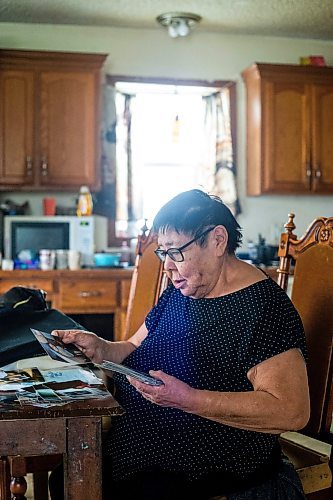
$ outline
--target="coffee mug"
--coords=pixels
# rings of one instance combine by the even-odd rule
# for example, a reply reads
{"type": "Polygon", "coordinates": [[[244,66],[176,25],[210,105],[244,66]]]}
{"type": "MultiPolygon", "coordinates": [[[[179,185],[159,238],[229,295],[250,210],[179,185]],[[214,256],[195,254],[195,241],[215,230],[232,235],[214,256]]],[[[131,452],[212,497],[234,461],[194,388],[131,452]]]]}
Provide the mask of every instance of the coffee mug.
{"type": "Polygon", "coordinates": [[[69,250],[68,253],[68,266],[70,270],[76,270],[80,269],[81,265],[81,255],[79,251],[75,250],[69,250]]]}
{"type": "Polygon", "coordinates": [[[43,249],[39,251],[39,266],[41,270],[50,270],[54,269],[55,265],[55,250],[43,249]]]}
{"type": "Polygon", "coordinates": [[[14,268],[14,261],[11,259],[2,259],[2,261],[1,266],[2,270],[8,271],[12,271],[14,268]]]}
{"type": "Polygon", "coordinates": [[[54,216],[56,211],[56,202],[55,198],[43,198],[43,214],[47,216],[54,216]]]}
{"type": "Polygon", "coordinates": [[[68,252],[67,250],[59,249],[57,250],[56,251],[56,268],[59,269],[67,269],[68,265],[68,252]]]}

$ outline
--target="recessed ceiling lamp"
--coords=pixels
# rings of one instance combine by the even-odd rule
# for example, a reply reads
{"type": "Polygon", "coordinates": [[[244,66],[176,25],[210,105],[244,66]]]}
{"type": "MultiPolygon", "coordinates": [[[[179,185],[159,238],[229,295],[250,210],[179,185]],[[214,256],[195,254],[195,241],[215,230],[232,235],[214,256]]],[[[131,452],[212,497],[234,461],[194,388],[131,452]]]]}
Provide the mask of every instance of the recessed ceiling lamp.
{"type": "Polygon", "coordinates": [[[173,12],[169,13],[165,13],[160,15],[156,18],[157,22],[168,29],[168,33],[170,37],[175,38],[180,36],[183,37],[187,36],[190,32],[201,20],[201,16],[194,14],[190,13],[178,12],[173,12]]]}

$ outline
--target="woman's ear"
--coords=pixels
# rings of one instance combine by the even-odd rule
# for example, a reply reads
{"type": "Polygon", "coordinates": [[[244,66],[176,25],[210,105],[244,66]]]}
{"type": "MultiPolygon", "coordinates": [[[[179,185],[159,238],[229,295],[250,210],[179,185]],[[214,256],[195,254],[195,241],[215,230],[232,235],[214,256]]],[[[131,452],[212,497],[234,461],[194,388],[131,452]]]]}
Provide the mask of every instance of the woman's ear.
{"type": "Polygon", "coordinates": [[[220,225],[216,226],[213,232],[214,237],[215,247],[217,251],[217,255],[220,256],[224,254],[226,250],[228,241],[228,234],[226,229],[223,225],[220,225]]]}

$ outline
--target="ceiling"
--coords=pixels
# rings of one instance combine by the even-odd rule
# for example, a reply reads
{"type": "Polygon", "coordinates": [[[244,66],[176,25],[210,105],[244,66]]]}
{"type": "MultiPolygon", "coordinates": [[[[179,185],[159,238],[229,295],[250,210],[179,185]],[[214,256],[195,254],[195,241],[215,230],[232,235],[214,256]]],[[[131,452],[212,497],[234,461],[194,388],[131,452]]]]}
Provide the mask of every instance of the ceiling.
{"type": "Polygon", "coordinates": [[[196,29],[202,32],[217,32],[223,34],[243,34],[329,40],[333,40],[333,0],[93,0],[0,0],[0,22],[62,24],[92,26],[141,28],[150,29],[161,29],[156,21],[156,16],[166,12],[181,11],[194,13],[202,16],[202,21],[196,29]]]}

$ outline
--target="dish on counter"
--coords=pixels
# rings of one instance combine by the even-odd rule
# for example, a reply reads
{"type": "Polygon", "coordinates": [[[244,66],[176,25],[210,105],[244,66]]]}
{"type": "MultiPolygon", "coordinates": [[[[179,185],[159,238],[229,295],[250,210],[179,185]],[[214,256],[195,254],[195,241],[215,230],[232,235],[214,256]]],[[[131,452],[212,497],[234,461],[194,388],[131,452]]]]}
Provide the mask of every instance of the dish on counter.
{"type": "Polygon", "coordinates": [[[119,253],[108,253],[100,252],[102,253],[98,253],[94,254],[94,261],[95,267],[119,267],[120,265],[121,254],[119,253]]]}

